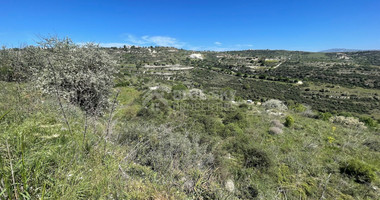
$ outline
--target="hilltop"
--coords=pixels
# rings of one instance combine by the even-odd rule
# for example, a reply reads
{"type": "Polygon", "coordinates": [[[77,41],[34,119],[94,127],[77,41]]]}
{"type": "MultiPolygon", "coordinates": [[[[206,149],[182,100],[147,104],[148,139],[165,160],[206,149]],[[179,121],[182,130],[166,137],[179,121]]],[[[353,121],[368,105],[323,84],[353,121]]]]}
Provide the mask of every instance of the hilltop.
{"type": "Polygon", "coordinates": [[[334,49],[330,49],[321,51],[322,52],[351,52],[366,51],[364,50],[352,49],[338,48],[332,48],[334,49]]]}

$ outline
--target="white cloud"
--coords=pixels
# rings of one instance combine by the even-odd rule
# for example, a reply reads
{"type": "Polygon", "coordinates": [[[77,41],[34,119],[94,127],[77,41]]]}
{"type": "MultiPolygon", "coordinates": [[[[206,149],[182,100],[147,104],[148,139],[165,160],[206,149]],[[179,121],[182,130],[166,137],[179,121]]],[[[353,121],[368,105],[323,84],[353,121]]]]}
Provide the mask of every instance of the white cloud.
{"type": "Polygon", "coordinates": [[[253,47],[253,45],[249,44],[236,44],[235,46],[236,48],[240,48],[253,47]]]}
{"type": "Polygon", "coordinates": [[[129,34],[126,39],[127,41],[137,45],[143,45],[147,43],[146,41],[140,39],[135,37],[135,36],[129,34]]]}
{"type": "Polygon", "coordinates": [[[131,43],[133,44],[140,45],[148,45],[163,46],[167,46],[179,48],[181,48],[186,45],[185,44],[184,42],[181,42],[175,38],[166,36],[150,36],[146,35],[141,37],[136,37],[132,35],[127,35],[127,36],[126,40],[131,43]]]}
{"type": "Polygon", "coordinates": [[[222,43],[217,41],[213,43],[216,45],[219,46],[223,45],[222,44],[222,43]]]}
{"type": "MultiPolygon", "coordinates": [[[[138,46],[165,46],[178,48],[182,48],[190,50],[201,51],[230,51],[239,50],[252,49],[253,45],[249,44],[236,44],[226,45],[216,40],[211,46],[198,46],[183,42],[173,37],[165,36],[151,36],[147,35],[141,36],[137,36],[130,34],[124,34],[122,36],[125,42],[121,42],[99,43],[100,46],[105,47],[123,47],[124,45],[129,46],[133,45],[138,46]]],[[[77,43],[80,44],[86,44],[84,43],[77,43]]]]}
{"type": "Polygon", "coordinates": [[[175,46],[173,47],[179,46],[183,46],[183,43],[177,41],[177,39],[169,37],[161,36],[154,36],[150,37],[148,36],[144,36],[143,39],[150,42],[158,45],[159,46],[175,46]]]}

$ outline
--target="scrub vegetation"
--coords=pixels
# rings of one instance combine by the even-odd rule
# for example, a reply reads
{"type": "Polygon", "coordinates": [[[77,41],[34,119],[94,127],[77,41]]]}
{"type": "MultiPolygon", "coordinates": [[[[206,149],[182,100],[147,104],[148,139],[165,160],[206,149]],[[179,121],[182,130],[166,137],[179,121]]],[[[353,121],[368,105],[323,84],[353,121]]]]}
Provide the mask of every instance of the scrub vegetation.
{"type": "Polygon", "coordinates": [[[76,45],[70,39],[44,38],[38,45],[15,49],[3,48],[0,53],[0,199],[348,199],[380,199],[380,162],[379,96],[380,52],[318,53],[283,51],[271,51],[195,52],[167,47],[144,47],[102,48],[94,44],[76,45]],[[203,57],[189,57],[196,52],[203,57]]]}

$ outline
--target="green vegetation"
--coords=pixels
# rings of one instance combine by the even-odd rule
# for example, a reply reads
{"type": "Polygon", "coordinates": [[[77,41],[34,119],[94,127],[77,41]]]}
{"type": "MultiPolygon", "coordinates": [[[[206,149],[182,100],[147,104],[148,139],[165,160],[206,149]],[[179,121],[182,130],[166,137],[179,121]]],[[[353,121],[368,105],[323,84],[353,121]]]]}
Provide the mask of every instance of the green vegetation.
{"type": "Polygon", "coordinates": [[[319,118],[325,121],[328,121],[332,116],[332,114],[328,112],[324,112],[326,113],[319,113],[319,118]]]}
{"type": "Polygon", "coordinates": [[[367,126],[372,127],[376,127],[377,125],[376,121],[370,117],[367,117],[363,116],[359,118],[359,120],[367,125],[367,126]]]}
{"type": "Polygon", "coordinates": [[[355,181],[364,182],[370,182],[374,181],[376,176],[374,171],[372,167],[367,164],[355,159],[352,159],[345,163],[342,163],[340,169],[341,173],[344,173],[348,175],[352,176],[357,180],[355,181]]]}
{"type": "Polygon", "coordinates": [[[85,52],[104,61],[102,65],[94,65],[88,69],[80,67],[80,61],[87,63],[83,56],[71,63],[70,71],[61,59],[72,59],[73,57],[43,49],[2,49],[1,70],[0,93],[0,199],[379,199],[380,139],[376,111],[367,111],[377,106],[378,102],[366,99],[370,95],[374,100],[379,89],[343,86],[323,81],[309,81],[297,86],[292,77],[286,79],[270,75],[262,79],[257,76],[260,70],[277,70],[289,64],[276,65],[285,62],[315,63],[320,62],[349,62],[356,65],[377,65],[377,53],[346,53],[352,60],[346,61],[339,59],[335,53],[317,53],[277,51],[199,52],[204,55],[203,61],[187,57],[193,52],[165,47],[151,47],[147,48],[131,47],[105,49],[92,46],[85,52]],[[99,101],[84,101],[88,107],[71,99],[78,87],[70,83],[78,83],[90,96],[98,93],[105,102],[97,114],[88,115],[88,108],[95,109],[99,101]],[[323,98],[317,95],[325,93],[330,96],[334,93],[341,94],[347,91],[357,94],[357,100],[323,98]],[[104,79],[114,81],[98,84],[96,73],[106,65],[112,67],[117,60],[117,69],[101,73],[104,79]],[[51,59],[56,71],[41,71],[33,65],[39,61],[47,65],[46,59],[51,59]],[[60,72],[63,82],[50,82],[54,76],[40,75],[60,72]],[[32,84],[31,80],[39,77],[52,84],[32,84]],[[30,52],[45,56],[31,63],[30,52]],[[249,67],[260,63],[261,68],[255,73],[249,67]],[[87,72],[96,80],[84,83],[87,72]],[[69,79],[76,70],[83,75],[75,79],[69,79]],[[58,86],[59,90],[45,91],[44,87],[58,86]]]}
{"type": "Polygon", "coordinates": [[[287,116],[285,119],[285,126],[288,127],[292,127],[294,124],[294,118],[291,116],[287,116]]]}
{"type": "Polygon", "coordinates": [[[178,91],[182,91],[187,90],[187,87],[185,85],[181,84],[176,84],[178,85],[174,85],[172,88],[173,91],[178,90],[178,91]]]}

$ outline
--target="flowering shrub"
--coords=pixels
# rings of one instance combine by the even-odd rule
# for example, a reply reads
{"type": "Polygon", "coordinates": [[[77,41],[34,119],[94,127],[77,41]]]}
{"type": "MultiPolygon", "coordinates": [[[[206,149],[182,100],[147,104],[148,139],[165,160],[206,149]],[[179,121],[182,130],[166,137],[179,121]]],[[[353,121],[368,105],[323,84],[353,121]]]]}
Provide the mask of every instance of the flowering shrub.
{"type": "Polygon", "coordinates": [[[267,101],[262,104],[266,109],[271,109],[286,110],[288,109],[286,105],[281,101],[276,99],[272,99],[267,101]]]}
{"type": "Polygon", "coordinates": [[[330,122],[335,123],[336,123],[349,127],[366,128],[364,123],[359,121],[357,118],[352,117],[336,116],[335,116],[330,118],[330,122]]]}
{"type": "Polygon", "coordinates": [[[111,60],[110,56],[102,50],[97,45],[90,43],[81,46],[74,43],[68,38],[61,39],[52,37],[54,38],[45,38],[40,42],[38,47],[31,47],[27,48],[28,56],[24,59],[28,60],[29,66],[33,72],[33,78],[38,88],[42,89],[45,93],[54,94],[65,99],[78,106],[83,110],[90,113],[98,113],[108,106],[108,98],[113,86],[113,81],[115,70],[114,66],[115,62],[111,60]]]}

